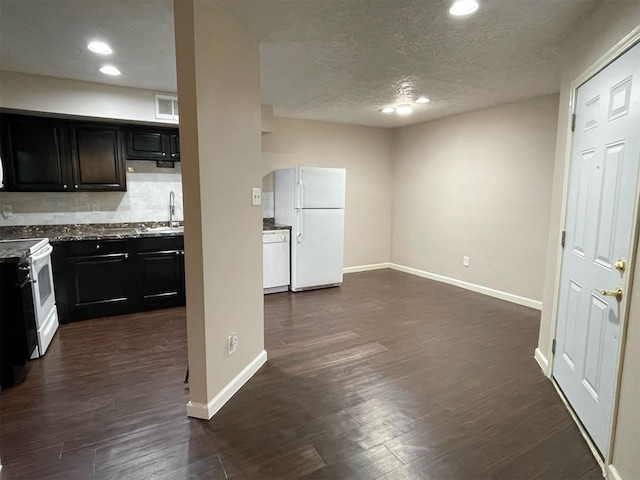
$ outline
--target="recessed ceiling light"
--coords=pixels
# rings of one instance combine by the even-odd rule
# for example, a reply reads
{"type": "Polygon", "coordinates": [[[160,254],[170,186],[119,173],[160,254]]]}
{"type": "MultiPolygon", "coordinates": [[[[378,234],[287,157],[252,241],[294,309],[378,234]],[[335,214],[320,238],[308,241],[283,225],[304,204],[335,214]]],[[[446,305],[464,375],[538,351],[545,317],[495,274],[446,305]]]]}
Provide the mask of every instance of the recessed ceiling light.
{"type": "Polygon", "coordinates": [[[106,43],[101,41],[91,41],[87,46],[88,49],[95,53],[106,55],[107,54],[111,54],[112,50],[110,46],[106,43]]]}
{"type": "Polygon", "coordinates": [[[405,115],[410,114],[413,110],[411,106],[410,105],[402,104],[404,105],[400,105],[396,108],[396,112],[400,115],[405,115]]]}
{"type": "Polygon", "coordinates": [[[386,107],[382,109],[381,112],[387,114],[393,113],[395,110],[395,108],[391,107],[386,107]]]}
{"type": "Polygon", "coordinates": [[[422,96],[415,100],[416,105],[417,104],[424,104],[430,102],[430,99],[426,97],[422,96]]]}
{"type": "Polygon", "coordinates": [[[479,3],[475,0],[456,0],[449,10],[449,13],[455,16],[461,16],[468,15],[474,12],[479,8],[479,3]]]}
{"type": "Polygon", "coordinates": [[[101,72],[108,75],[116,76],[121,74],[121,72],[115,67],[110,65],[106,65],[100,68],[100,72],[101,72]]]}

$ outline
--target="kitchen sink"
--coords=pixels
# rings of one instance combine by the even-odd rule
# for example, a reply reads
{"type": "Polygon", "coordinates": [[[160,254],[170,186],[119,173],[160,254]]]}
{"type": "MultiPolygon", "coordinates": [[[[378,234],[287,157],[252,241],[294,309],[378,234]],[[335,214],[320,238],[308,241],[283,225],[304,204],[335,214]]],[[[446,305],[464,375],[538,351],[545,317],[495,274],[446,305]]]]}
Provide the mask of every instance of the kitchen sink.
{"type": "Polygon", "coordinates": [[[163,226],[158,227],[146,227],[136,228],[136,232],[141,235],[150,234],[175,233],[184,233],[184,227],[182,226],[173,227],[163,226]]]}

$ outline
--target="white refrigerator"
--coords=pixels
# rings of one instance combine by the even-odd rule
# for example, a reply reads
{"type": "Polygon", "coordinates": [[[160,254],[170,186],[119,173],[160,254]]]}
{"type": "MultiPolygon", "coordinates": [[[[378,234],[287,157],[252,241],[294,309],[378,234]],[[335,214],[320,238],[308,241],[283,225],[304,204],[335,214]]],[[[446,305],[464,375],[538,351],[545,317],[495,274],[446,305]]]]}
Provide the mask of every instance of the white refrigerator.
{"type": "Polygon", "coordinates": [[[280,169],[274,171],[274,212],[276,224],[292,225],[291,246],[291,291],[296,291],[340,285],[343,279],[344,222],[346,179],[346,170],[342,168],[299,167],[280,169]]]}

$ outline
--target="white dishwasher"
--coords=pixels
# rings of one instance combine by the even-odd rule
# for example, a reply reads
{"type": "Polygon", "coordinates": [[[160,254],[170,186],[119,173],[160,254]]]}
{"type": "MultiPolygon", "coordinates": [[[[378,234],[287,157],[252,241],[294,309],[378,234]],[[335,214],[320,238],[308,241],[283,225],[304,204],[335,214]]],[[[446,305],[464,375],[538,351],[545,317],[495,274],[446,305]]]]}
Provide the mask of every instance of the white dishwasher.
{"type": "Polygon", "coordinates": [[[288,291],[290,283],[290,231],[288,230],[267,230],[263,231],[263,288],[264,294],[274,293],[288,291]]]}

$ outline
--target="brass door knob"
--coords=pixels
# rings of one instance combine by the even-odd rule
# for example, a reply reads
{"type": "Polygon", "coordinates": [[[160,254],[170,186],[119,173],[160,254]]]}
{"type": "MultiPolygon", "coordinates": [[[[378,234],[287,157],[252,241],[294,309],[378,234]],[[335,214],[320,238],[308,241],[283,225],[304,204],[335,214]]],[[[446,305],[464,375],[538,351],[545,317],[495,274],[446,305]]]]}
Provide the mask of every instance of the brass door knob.
{"type": "Polygon", "coordinates": [[[621,258],[617,260],[614,265],[617,270],[621,272],[624,272],[626,268],[626,261],[623,259],[621,258]]]}
{"type": "Polygon", "coordinates": [[[597,289],[597,291],[601,294],[605,296],[615,296],[617,301],[621,301],[623,293],[623,290],[619,287],[618,287],[614,290],[597,289]]]}

